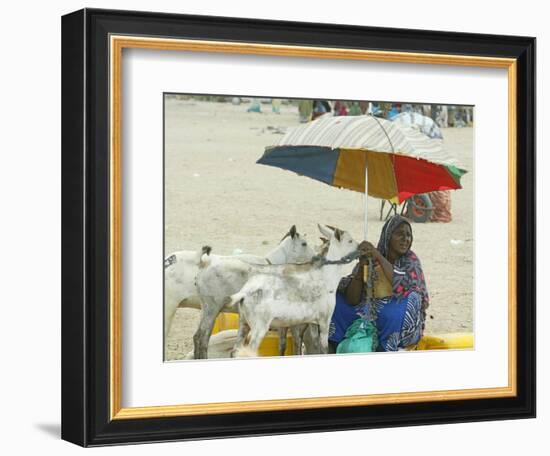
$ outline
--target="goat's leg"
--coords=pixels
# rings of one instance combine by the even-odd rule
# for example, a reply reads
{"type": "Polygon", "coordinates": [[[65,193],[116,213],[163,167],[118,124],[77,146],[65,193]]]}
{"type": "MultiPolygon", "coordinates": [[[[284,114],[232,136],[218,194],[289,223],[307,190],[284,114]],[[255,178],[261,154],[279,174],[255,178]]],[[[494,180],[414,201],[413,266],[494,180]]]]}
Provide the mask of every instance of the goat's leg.
{"type": "Polygon", "coordinates": [[[292,326],[291,331],[293,342],[293,354],[296,355],[302,355],[303,353],[302,349],[303,331],[305,325],[292,326]]]}
{"type": "Polygon", "coordinates": [[[279,356],[284,356],[286,351],[287,336],[288,328],[279,328],[278,332],[279,340],[279,356]]]}
{"type": "Polygon", "coordinates": [[[257,354],[260,345],[265,335],[268,331],[270,326],[270,321],[268,322],[255,322],[255,324],[251,325],[250,340],[248,347],[257,354]]]}
{"type": "Polygon", "coordinates": [[[303,335],[303,341],[306,353],[307,354],[319,354],[320,352],[319,339],[319,328],[317,324],[308,324],[306,329],[303,335]]]}
{"type": "Polygon", "coordinates": [[[202,331],[201,328],[201,323],[203,319],[203,315],[206,310],[204,304],[200,315],[200,317],[199,324],[193,336],[193,341],[194,351],[193,358],[196,359],[200,359],[199,353],[200,351],[200,344],[202,331]]]}
{"type": "Polygon", "coordinates": [[[325,321],[319,322],[319,339],[320,353],[323,354],[328,354],[328,338],[330,322],[330,318],[328,321],[325,321]]]}
{"type": "Polygon", "coordinates": [[[178,307],[179,301],[178,299],[172,296],[168,293],[166,293],[165,301],[164,306],[164,335],[166,340],[170,331],[171,325],[178,307]]]}
{"type": "Polygon", "coordinates": [[[239,320],[239,325],[236,342],[231,353],[231,357],[234,357],[238,350],[244,346],[244,343],[247,337],[250,332],[250,326],[245,321],[242,317],[239,320]]]}
{"type": "Polygon", "coordinates": [[[208,346],[215,320],[219,313],[221,308],[215,300],[211,297],[202,297],[203,305],[198,329],[193,337],[194,345],[194,355],[195,359],[207,359],[208,351],[208,346]]]}

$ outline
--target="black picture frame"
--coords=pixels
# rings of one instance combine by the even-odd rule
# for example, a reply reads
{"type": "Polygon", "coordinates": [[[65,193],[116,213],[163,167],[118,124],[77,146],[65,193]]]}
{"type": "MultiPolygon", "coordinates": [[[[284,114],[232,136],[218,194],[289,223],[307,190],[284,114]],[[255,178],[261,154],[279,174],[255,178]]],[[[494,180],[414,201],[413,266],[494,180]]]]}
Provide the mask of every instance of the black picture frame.
{"type": "Polygon", "coordinates": [[[160,441],[326,431],[524,418],[535,417],[535,98],[535,38],[473,34],[215,17],[90,9],[85,9],[66,15],[62,20],[62,438],[81,446],[93,446],[160,441]],[[270,411],[112,420],[111,416],[110,349],[110,222],[109,175],[110,171],[109,100],[109,35],[122,35],[307,46],[348,49],[364,49],[397,52],[509,58],[517,60],[517,189],[517,269],[517,345],[516,349],[517,395],[511,397],[270,411]]]}

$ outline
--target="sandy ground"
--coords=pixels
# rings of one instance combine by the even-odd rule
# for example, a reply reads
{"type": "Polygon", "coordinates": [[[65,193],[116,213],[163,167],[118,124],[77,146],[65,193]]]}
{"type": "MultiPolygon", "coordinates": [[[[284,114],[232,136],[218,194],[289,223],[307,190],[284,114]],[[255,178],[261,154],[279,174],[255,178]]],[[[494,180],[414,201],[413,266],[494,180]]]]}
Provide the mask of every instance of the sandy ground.
{"type": "MultiPolygon", "coordinates": [[[[195,250],[206,244],[211,245],[217,254],[230,254],[236,249],[255,254],[264,254],[273,248],[291,225],[296,224],[299,232],[307,234],[310,242],[317,243],[318,234],[316,226],[318,222],[337,226],[349,231],[356,240],[363,239],[364,195],[349,190],[339,189],[279,169],[255,164],[265,147],[277,141],[282,130],[299,124],[297,107],[282,105],[280,115],[272,113],[270,104],[262,104],[262,113],[246,113],[248,104],[237,105],[168,98],[166,102],[165,173],[165,254],[180,250],[195,250]]],[[[452,193],[453,222],[449,223],[413,224],[413,249],[422,261],[431,298],[425,333],[439,333],[473,331],[473,128],[450,128],[443,130],[445,146],[469,172],[463,178],[463,189],[452,193]]],[[[199,320],[199,310],[178,309],[167,341],[166,360],[181,359],[192,347],[192,336],[199,320]]],[[[369,197],[369,240],[376,244],[383,224],[380,220],[380,200],[369,197]]]]}

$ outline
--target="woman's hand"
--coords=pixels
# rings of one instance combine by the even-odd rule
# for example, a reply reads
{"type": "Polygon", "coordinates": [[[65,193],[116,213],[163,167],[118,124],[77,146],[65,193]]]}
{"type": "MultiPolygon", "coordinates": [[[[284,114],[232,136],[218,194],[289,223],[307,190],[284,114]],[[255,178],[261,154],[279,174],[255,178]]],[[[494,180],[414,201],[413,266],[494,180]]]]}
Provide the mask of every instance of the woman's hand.
{"type": "Polygon", "coordinates": [[[364,241],[359,244],[358,248],[360,255],[360,260],[361,264],[366,264],[369,257],[376,259],[378,258],[379,254],[378,250],[369,242],[368,241],[364,241]]]}
{"type": "Polygon", "coordinates": [[[375,259],[382,268],[384,274],[389,282],[393,284],[393,264],[388,261],[371,243],[367,241],[362,241],[359,245],[358,249],[360,253],[360,265],[365,266],[369,257],[375,259]]]}

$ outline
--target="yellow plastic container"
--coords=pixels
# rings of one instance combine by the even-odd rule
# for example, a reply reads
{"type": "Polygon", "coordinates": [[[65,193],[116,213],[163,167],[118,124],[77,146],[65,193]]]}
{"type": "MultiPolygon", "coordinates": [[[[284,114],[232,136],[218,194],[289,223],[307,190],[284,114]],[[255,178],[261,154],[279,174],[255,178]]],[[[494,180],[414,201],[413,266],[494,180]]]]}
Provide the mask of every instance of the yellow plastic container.
{"type": "Polygon", "coordinates": [[[234,329],[238,329],[239,323],[239,314],[235,313],[220,313],[215,321],[212,333],[214,334],[224,330],[234,329]]]}
{"type": "MultiPolygon", "coordinates": [[[[466,349],[473,349],[474,341],[473,333],[462,332],[464,333],[450,333],[442,334],[424,335],[416,347],[411,349],[422,350],[466,349]]],[[[259,356],[279,356],[279,340],[278,333],[274,331],[269,331],[264,338],[260,346],[259,351],[259,356]]],[[[239,315],[234,313],[221,313],[216,320],[213,330],[213,334],[224,330],[233,329],[238,329],[239,321],[239,315]]],[[[288,356],[293,354],[293,346],[292,337],[289,332],[287,336],[287,344],[285,354],[288,356]]]]}
{"type": "Polygon", "coordinates": [[[465,333],[452,333],[428,335],[424,335],[418,344],[417,350],[431,350],[454,349],[471,349],[474,345],[474,337],[473,333],[465,333]]]}

